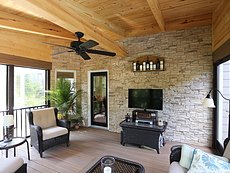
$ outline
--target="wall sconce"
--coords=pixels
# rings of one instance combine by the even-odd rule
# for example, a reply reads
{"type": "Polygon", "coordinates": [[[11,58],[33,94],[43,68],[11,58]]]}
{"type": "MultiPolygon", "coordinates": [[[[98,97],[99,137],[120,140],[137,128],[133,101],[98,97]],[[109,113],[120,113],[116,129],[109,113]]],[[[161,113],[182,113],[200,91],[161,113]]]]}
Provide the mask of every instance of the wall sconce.
{"type": "Polygon", "coordinates": [[[213,90],[216,90],[225,100],[229,101],[229,107],[228,111],[229,115],[228,114],[229,118],[229,123],[228,128],[229,126],[228,132],[228,136],[230,136],[230,99],[227,98],[223,96],[223,94],[216,88],[214,88],[210,90],[208,94],[204,100],[202,104],[202,106],[213,108],[215,108],[215,105],[213,100],[210,94],[213,90]]]}
{"type": "Polygon", "coordinates": [[[3,117],[3,124],[1,125],[5,126],[6,132],[6,140],[5,138],[4,142],[9,142],[13,140],[9,137],[9,126],[13,125],[14,124],[14,120],[13,115],[6,115],[4,116],[3,117]]]}

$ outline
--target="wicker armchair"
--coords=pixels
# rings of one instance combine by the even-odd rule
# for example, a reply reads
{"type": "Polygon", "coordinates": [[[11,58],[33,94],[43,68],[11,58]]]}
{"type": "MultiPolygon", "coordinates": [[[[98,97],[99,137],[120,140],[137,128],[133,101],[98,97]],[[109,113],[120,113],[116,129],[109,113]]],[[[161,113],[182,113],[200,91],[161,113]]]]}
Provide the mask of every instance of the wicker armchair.
{"type": "MultiPolygon", "coordinates": [[[[174,161],[179,162],[181,157],[181,153],[182,145],[176,145],[171,147],[170,160],[170,164],[174,161]]],[[[228,143],[230,139],[230,137],[228,138],[226,138],[224,142],[224,149],[226,148],[228,143]]]]}
{"type": "Polygon", "coordinates": [[[70,124],[70,122],[66,120],[58,120],[57,117],[58,110],[55,108],[44,108],[46,109],[41,109],[33,110],[29,111],[28,115],[29,115],[30,132],[31,142],[31,146],[34,146],[38,151],[40,155],[40,157],[42,157],[42,153],[46,150],[54,146],[62,143],[66,143],[68,147],[69,146],[70,124]]]}
{"type": "Polygon", "coordinates": [[[176,145],[171,147],[170,160],[170,164],[174,161],[179,162],[181,157],[181,153],[182,145],[176,145]]]}
{"type": "MultiPolygon", "coordinates": [[[[176,146],[172,146],[171,148],[170,159],[169,157],[170,161],[170,168],[169,173],[175,172],[177,173],[182,172],[183,172],[183,173],[188,171],[186,169],[181,167],[182,166],[177,166],[180,164],[174,164],[173,162],[179,163],[181,158],[181,155],[182,145],[174,145],[176,146]]],[[[224,151],[223,156],[230,159],[230,145],[229,140],[230,142],[230,137],[229,137],[225,139],[224,144],[224,151]]]]}

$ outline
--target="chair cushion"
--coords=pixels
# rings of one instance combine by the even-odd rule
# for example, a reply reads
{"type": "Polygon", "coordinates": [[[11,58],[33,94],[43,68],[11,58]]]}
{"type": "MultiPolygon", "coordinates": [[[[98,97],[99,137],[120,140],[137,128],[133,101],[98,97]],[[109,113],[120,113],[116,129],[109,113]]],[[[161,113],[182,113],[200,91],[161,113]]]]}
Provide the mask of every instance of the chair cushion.
{"type": "Polygon", "coordinates": [[[181,153],[181,157],[180,162],[179,162],[181,166],[187,169],[189,169],[192,161],[194,150],[195,148],[189,146],[185,144],[182,145],[181,153]]]}
{"type": "Polygon", "coordinates": [[[24,164],[24,160],[22,158],[18,157],[15,157],[11,158],[0,158],[0,164],[1,162],[0,171],[2,173],[13,173],[17,170],[24,164]]]}
{"type": "Polygon", "coordinates": [[[199,149],[195,149],[193,159],[189,170],[188,173],[205,173],[203,172],[212,173],[229,173],[230,171],[230,164],[228,160],[228,158],[220,157],[216,157],[215,155],[207,153],[199,149]]]}
{"type": "Polygon", "coordinates": [[[43,136],[43,140],[51,139],[52,138],[63,135],[68,133],[68,132],[67,128],[56,126],[52,127],[50,127],[42,130],[43,136]]]}
{"type": "Polygon", "coordinates": [[[180,163],[175,161],[173,162],[172,162],[169,169],[169,173],[186,173],[187,171],[187,169],[183,167],[179,164],[180,163]]]}
{"type": "Polygon", "coordinates": [[[229,141],[225,149],[223,156],[229,159],[230,159],[230,143],[229,141]]]}
{"type": "Polygon", "coordinates": [[[47,128],[58,125],[56,123],[56,119],[55,115],[54,108],[44,108],[46,109],[42,109],[32,110],[33,116],[33,121],[34,125],[40,126],[43,130],[43,128],[47,128]]]}

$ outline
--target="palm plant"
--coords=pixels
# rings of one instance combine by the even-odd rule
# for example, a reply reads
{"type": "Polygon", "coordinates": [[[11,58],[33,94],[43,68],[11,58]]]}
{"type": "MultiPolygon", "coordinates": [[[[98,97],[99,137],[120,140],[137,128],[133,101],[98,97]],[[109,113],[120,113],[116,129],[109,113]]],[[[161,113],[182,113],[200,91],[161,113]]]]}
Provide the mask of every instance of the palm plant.
{"type": "Polygon", "coordinates": [[[56,89],[52,90],[48,90],[48,93],[46,97],[48,99],[57,107],[61,115],[62,114],[64,118],[64,119],[69,120],[69,116],[70,114],[75,115],[80,115],[81,111],[81,105],[78,99],[78,97],[82,94],[82,90],[79,90],[75,91],[76,85],[76,83],[72,83],[65,78],[59,78],[56,83],[56,89]]]}

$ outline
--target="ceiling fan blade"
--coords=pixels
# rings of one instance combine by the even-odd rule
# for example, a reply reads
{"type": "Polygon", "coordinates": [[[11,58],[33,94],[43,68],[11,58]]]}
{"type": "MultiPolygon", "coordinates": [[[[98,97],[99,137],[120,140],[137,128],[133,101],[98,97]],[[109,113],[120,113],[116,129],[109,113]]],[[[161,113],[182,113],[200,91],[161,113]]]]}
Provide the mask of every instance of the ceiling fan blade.
{"type": "Polygon", "coordinates": [[[61,52],[52,54],[50,55],[56,55],[65,53],[70,52],[76,52],[74,51],[63,51],[65,52],[61,52]]]}
{"type": "Polygon", "coordinates": [[[79,47],[87,49],[90,48],[91,48],[95,46],[100,44],[98,43],[97,42],[92,40],[89,40],[85,42],[80,45],[79,47]]]}
{"type": "Polygon", "coordinates": [[[87,60],[92,59],[84,52],[79,55],[85,60],[87,60]]]}
{"type": "Polygon", "coordinates": [[[69,47],[55,44],[43,42],[38,42],[40,43],[52,45],[66,48],[73,49],[75,49],[73,47],[69,47]]]}
{"type": "Polygon", "coordinates": [[[97,50],[89,49],[85,51],[88,53],[98,54],[101,55],[114,56],[117,54],[112,52],[103,51],[97,50]]]}

